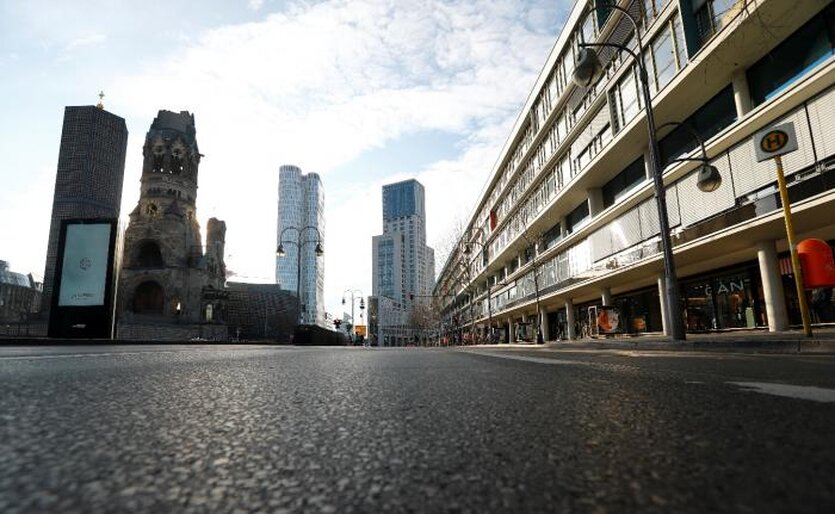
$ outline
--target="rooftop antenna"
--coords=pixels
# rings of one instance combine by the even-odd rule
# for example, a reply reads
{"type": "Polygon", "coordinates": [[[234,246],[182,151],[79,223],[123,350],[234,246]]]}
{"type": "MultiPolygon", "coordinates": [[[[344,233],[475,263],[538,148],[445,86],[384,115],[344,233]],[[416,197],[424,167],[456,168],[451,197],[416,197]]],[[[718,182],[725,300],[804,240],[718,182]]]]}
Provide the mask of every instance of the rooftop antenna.
{"type": "Polygon", "coordinates": [[[103,92],[104,91],[100,91],[98,95],[99,99],[99,103],[95,106],[99,109],[102,110],[104,109],[103,100],[103,99],[105,95],[103,92]]]}

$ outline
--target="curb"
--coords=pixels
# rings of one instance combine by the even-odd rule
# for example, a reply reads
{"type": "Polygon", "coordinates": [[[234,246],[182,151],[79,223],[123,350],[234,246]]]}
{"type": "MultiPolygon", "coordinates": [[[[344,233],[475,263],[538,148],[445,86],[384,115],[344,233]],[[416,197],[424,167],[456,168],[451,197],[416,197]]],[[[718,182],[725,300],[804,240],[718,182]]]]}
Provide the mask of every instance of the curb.
{"type": "Polygon", "coordinates": [[[800,353],[835,354],[835,341],[804,340],[775,340],[763,341],[749,340],[732,342],[720,341],[707,341],[675,343],[671,342],[577,343],[549,343],[544,346],[548,349],[555,351],[566,351],[579,350],[592,351],[609,350],[632,351],[685,352],[718,352],[794,354],[800,353]]]}

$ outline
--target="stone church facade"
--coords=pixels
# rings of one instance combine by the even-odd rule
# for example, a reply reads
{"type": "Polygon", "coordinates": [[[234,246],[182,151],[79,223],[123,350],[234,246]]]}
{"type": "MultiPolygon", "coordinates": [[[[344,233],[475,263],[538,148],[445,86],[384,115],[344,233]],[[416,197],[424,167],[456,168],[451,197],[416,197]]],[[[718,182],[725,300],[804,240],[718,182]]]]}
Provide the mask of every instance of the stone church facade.
{"type": "Polygon", "coordinates": [[[186,111],[177,113],[161,109],[150,127],[144,143],[140,199],[130,218],[124,237],[122,262],[118,290],[117,313],[118,339],[186,340],[190,338],[226,339],[227,331],[223,321],[227,293],[224,289],[226,269],[223,261],[226,228],[224,222],[213,218],[208,221],[206,243],[204,247],[196,214],[196,201],[198,172],[201,156],[197,145],[194,116],[186,111]]]}

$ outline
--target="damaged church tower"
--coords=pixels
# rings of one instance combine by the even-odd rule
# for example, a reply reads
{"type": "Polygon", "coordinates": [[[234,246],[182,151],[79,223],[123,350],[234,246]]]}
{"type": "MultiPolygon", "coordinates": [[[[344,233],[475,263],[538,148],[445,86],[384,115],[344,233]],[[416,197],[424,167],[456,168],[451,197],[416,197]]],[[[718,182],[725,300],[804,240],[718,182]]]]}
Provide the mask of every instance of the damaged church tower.
{"type": "Polygon", "coordinates": [[[222,323],[225,297],[224,288],[226,270],[223,258],[225,242],[225,223],[214,218],[208,221],[206,246],[203,245],[196,213],[196,201],[198,172],[201,156],[197,146],[194,116],[187,111],[175,112],[160,109],[147,134],[143,148],[143,164],[139,205],[131,212],[124,238],[122,263],[118,293],[118,338],[123,339],[184,340],[194,337],[213,338],[226,336],[226,328],[222,323]]]}

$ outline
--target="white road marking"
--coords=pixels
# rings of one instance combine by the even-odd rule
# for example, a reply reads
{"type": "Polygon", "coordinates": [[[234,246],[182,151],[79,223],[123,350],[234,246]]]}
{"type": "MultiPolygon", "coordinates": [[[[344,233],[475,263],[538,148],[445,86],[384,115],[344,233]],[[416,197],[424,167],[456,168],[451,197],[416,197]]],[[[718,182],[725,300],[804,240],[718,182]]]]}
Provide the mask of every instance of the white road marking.
{"type": "Polygon", "coordinates": [[[469,353],[486,356],[506,359],[517,360],[542,364],[557,365],[579,365],[584,366],[593,365],[593,363],[572,360],[556,359],[518,355],[506,353],[471,351],[469,353]]]}
{"type": "Polygon", "coordinates": [[[822,388],[813,386],[800,386],[788,384],[757,382],[727,382],[730,384],[736,385],[748,391],[778,396],[822,402],[835,402],[835,389],[822,388]]]}
{"type": "Polygon", "coordinates": [[[35,360],[52,359],[73,358],[100,357],[126,355],[142,355],[150,353],[158,354],[165,353],[178,353],[181,351],[175,350],[165,350],[161,351],[122,352],[88,353],[63,354],[47,355],[4,356],[0,356],[0,360],[35,360]]]}

